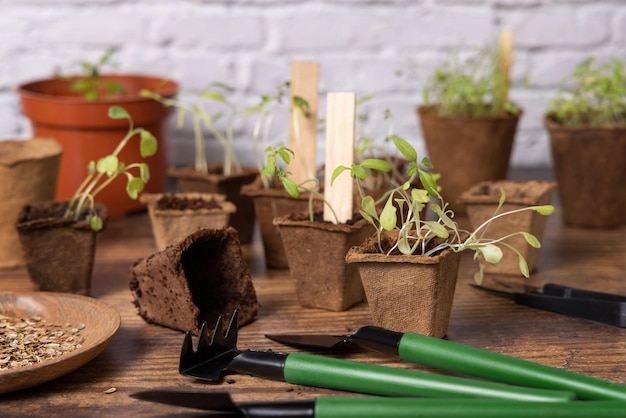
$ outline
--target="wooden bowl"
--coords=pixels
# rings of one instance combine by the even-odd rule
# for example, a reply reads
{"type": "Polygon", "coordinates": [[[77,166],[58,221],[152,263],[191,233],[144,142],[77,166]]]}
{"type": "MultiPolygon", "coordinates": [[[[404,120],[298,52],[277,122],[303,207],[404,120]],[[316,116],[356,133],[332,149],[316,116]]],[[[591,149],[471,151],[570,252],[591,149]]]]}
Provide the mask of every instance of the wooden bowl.
{"type": "Polygon", "coordinates": [[[8,293],[0,294],[0,316],[6,316],[12,318],[26,318],[38,316],[48,324],[65,324],[69,323],[73,325],[84,324],[84,328],[80,331],[80,335],[84,340],[81,347],[57,357],[29,365],[0,370],[0,393],[6,393],[38,385],[60,377],[82,366],[92,360],[104,350],[120,327],[121,318],[118,312],[100,301],[89,297],[72,294],[45,292],[31,292],[29,293],[8,293]]]}

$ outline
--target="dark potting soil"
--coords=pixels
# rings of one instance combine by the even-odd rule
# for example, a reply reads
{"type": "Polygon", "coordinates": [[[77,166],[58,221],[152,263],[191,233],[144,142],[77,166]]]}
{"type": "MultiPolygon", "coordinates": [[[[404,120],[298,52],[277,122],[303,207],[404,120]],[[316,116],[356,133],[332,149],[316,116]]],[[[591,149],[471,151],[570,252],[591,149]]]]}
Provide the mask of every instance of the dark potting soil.
{"type": "Polygon", "coordinates": [[[188,209],[192,210],[205,209],[217,209],[221,208],[221,204],[216,199],[212,198],[209,200],[198,198],[185,198],[172,195],[165,195],[158,200],[157,207],[160,210],[184,210],[188,209]]]}
{"type": "MultiPolygon", "coordinates": [[[[309,212],[305,213],[290,214],[288,219],[295,221],[309,221],[310,219],[309,212]]],[[[344,224],[349,225],[353,225],[360,220],[364,218],[358,213],[354,213],[351,219],[347,220],[344,224]]],[[[323,212],[314,212],[313,222],[326,223],[333,223],[323,219],[323,212]]]]}
{"type": "MultiPolygon", "coordinates": [[[[479,196],[490,196],[498,198],[500,195],[500,185],[496,184],[490,185],[488,184],[483,185],[475,191],[474,195],[479,196]]],[[[528,197],[525,188],[512,186],[510,187],[505,187],[505,191],[507,199],[516,198],[523,198],[528,197]]]]}

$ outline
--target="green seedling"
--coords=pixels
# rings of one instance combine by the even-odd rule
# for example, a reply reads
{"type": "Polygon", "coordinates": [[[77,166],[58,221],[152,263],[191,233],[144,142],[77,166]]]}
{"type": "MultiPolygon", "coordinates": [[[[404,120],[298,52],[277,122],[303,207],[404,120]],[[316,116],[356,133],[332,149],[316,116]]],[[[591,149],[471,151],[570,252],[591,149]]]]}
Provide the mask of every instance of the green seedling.
{"type": "Polygon", "coordinates": [[[284,146],[276,147],[269,146],[264,151],[266,158],[265,166],[261,173],[261,177],[267,179],[276,178],[282,185],[285,190],[292,198],[297,199],[301,198],[301,193],[308,193],[309,204],[308,209],[310,222],[314,222],[314,202],[315,198],[323,202],[329,207],[335,219],[335,223],[338,222],[336,213],[320,192],[320,187],[319,180],[315,178],[308,179],[298,184],[288,177],[291,173],[286,168],[295,156],[294,152],[290,149],[284,146]]]}
{"type": "Polygon", "coordinates": [[[408,171],[409,179],[402,184],[389,190],[376,202],[373,197],[365,195],[362,184],[367,178],[369,169],[384,171],[390,169],[389,163],[383,160],[370,159],[354,164],[350,167],[340,166],[335,169],[332,176],[332,181],[346,171],[356,180],[362,199],[361,216],[375,227],[378,238],[378,248],[381,253],[391,255],[392,253],[434,255],[448,248],[456,252],[467,250],[474,250],[474,258],[479,264],[479,269],[474,277],[477,283],[481,283],[483,277],[484,261],[497,266],[502,258],[501,245],[509,248],[519,257],[520,273],[529,278],[529,271],[526,261],[520,252],[505,240],[516,235],[522,235],[529,244],[536,248],[540,248],[540,241],[530,233],[520,231],[493,240],[484,236],[488,227],[494,220],[523,211],[532,210],[544,215],[552,214],[555,208],[550,205],[532,206],[500,213],[501,208],[505,201],[505,193],[502,189],[498,207],[493,216],[473,231],[460,229],[454,219],[454,214],[442,197],[437,182],[438,174],[431,172],[433,166],[426,157],[420,161],[416,150],[409,142],[395,134],[390,139],[398,150],[409,163],[408,171]],[[384,231],[397,231],[398,235],[395,244],[390,248],[383,248],[382,238],[384,231]],[[434,221],[425,219],[421,216],[428,204],[437,217],[434,221]],[[417,178],[422,187],[412,186],[417,178]],[[376,209],[384,203],[382,210],[376,209]]]}
{"type": "Polygon", "coordinates": [[[508,100],[509,86],[508,82],[500,70],[500,58],[498,49],[492,46],[488,46],[478,50],[475,54],[465,59],[460,59],[456,54],[444,62],[434,71],[423,90],[423,99],[426,104],[436,104],[439,116],[456,116],[471,117],[500,115],[507,112],[516,113],[520,110],[508,100]]]}
{"type": "Polygon", "coordinates": [[[103,221],[98,215],[95,209],[95,197],[113,181],[118,175],[125,175],[127,179],[126,191],[129,197],[136,199],[150,178],[149,168],[146,163],[133,163],[127,165],[119,159],[119,154],[135,135],[140,137],[140,154],[143,158],[153,156],[157,150],[157,140],[150,132],[142,128],[135,128],[131,117],[124,108],[117,106],[109,107],[108,116],[112,119],[127,119],[129,123],[129,130],[112,153],[101,158],[97,161],[91,161],[88,166],[88,175],[80,185],[70,200],[63,217],[78,221],[83,215],[93,231],[101,230],[103,226],[103,221]],[[132,174],[133,170],[138,172],[138,177],[132,174]]]}
{"type": "Polygon", "coordinates": [[[195,169],[204,174],[208,174],[208,167],[205,149],[204,128],[221,144],[223,151],[223,175],[228,176],[242,172],[241,166],[235,154],[233,142],[234,134],[234,124],[236,117],[240,115],[236,104],[227,97],[234,92],[234,88],[224,83],[214,82],[205,90],[195,95],[188,95],[184,97],[181,93],[174,99],[166,98],[155,92],[143,89],[139,94],[143,97],[149,97],[168,107],[174,107],[178,109],[177,126],[182,129],[187,114],[191,115],[192,127],[194,133],[195,155],[195,169]],[[210,113],[206,107],[208,103],[219,105],[226,108],[226,112],[218,112],[210,113]],[[215,123],[223,117],[227,118],[224,130],[218,129],[215,123]]]}
{"type": "Polygon", "coordinates": [[[594,58],[589,58],[576,66],[572,74],[563,80],[568,85],[557,93],[557,97],[551,101],[548,112],[560,123],[567,126],[581,125],[600,126],[626,125],[626,75],[624,71],[624,65],[622,61],[614,59],[599,66],[594,58]]]}
{"type": "MultiPolygon", "coordinates": [[[[116,65],[112,62],[112,58],[116,51],[116,48],[110,46],[98,60],[94,62],[86,61],[81,61],[79,65],[81,69],[81,74],[69,85],[70,92],[81,94],[85,100],[92,101],[124,92],[125,89],[123,85],[112,80],[104,79],[101,76],[103,68],[109,66],[113,67],[116,65]]],[[[69,77],[61,75],[56,75],[62,78],[69,78],[69,77]]]]}

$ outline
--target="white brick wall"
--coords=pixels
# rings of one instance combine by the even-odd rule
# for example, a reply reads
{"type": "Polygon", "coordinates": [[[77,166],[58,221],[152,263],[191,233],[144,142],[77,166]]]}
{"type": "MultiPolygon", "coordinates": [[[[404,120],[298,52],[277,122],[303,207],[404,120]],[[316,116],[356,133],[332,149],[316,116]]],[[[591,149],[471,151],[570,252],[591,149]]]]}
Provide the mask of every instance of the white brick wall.
{"type": "MultiPolygon", "coordinates": [[[[589,56],[626,58],[626,0],[247,0],[0,0],[0,139],[29,136],[28,122],[20,115],[15,86],[24,81],[49,76],[55,68],[65,68],[80,60],[97,58],[108,45],[121,46],[116,59],[122,70],[163,75],[177,79],[186,90],[197,90],[216,80],[236,86],[241,106],[253,103],[258,96],[289,77],[289,63],[293,60],[314,60],[321,64],[321,94],[331,91],[355,91],[359,94],[374,94],[375,100],[368,104],[370,120],[362,129],[373,135],[383,136],[387,128],[380,115],[386,107],[394,112],[396,132],[415,143],[421,152],[425,152],[414,108],[420,103],[422,82],[431,69],[452,49],[479,46],[494,39],[502,28],[514,29],[516,41],[514,57],[512,98],[525,109],[514,151],[513,164],[517,166],[545,166],[551,164],[547,138],[542,123],[542,116],[562,77],[570,72],[576,63],[589,56]],[[417,69],[413,78],[399,77],[394,73],[409,64],[417,69]],[[530,86],[522,84],[528,74],[530,86]]],[[[171,164],[182,164],[192,161],[192,145],[189,133],[172,128],[171,164]]],[[[251,145],[245,140],[251,124],[242,121],[238,126],[238,147],[244,161],[253,161],[246,154],[251,145]]],[[[282,112],[275,123],[276,142],[286,141],[286,114],[282,112]]],[[[324,155],[321,138],[319,157],[324,155]]],[[[323,97],[319,109],[326,109],[323,97]]]]}

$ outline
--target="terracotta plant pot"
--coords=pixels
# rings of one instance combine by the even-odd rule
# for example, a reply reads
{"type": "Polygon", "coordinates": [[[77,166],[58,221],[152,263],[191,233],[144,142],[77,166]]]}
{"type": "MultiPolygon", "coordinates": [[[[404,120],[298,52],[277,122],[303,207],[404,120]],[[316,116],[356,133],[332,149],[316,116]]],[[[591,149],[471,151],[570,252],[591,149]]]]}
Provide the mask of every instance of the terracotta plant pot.
{"type": "Polygon", "coordinates": [[[373,236],[361,245],[350,249],[346,256],[346,263],[358,266],[358,268],[372,316],[374,325],[401,332],[412,332],[440,338],[446,335],[450,317],[460,261],[460,253],[456,253],[451,250],[446,250],[435,256],[407,255],[389,255],[377,253],[377,237],[373,236]]]}
{"type": "MultiPolygon", "coordinates": [[[[461,195],[460,199],[466,206],[469,221],[473,230],[494,215],[500,199],[500,187],[505,190],[506,200],[499,213],[531,206],[550,204],[556,183],[543,181],[496,181],[479,183],[461,195]]],[[[502,237],[519,231],[531,233],[541,241],[543,237],[547,217],[533,211],[525,211],[516,214],[500,218],[492,222],[484,235],[493,238],[502,237]]],[[[497,273],[520,276],[518,256],[506,246],[500,246],[503,252],[503,257],[497,267],[485,262],[484,273],[497,273]]],[[[517,235],[505,241],[519,250],[526,260],[530,272],[535,270],[541,249],[530,246],[522,236],[517,235]]]]}
{"type": "Polygon", "coordinates": [[[227,227],[231,214],[235,212],[236,208],[231,202],[225,201],[225,195],[197,193],[178,193],[174,194],[144,194],[140,196],[141,201],[147,204],[148,211],[157,248],[160,251],[171,245],[178,243],[199,229],[221,229],[227,227]]]}
{"type": "Polygon", "coordinates": [[[292,277],[296,279],[296,290],[299,303],[305,307],[319,308],[334,311],[343,311],[364,300],[365,294],[356,266],[347,265],[344,257],[351,247],[361,244],[374,231],[372,226],[362,219],[353,224],[335,224],[320,221],[312,222],[308,220],[308,214],[302,215],[288,215],[274,219],[275,224],[279,226],[292,277]]]}
{"type": "Polygon", "coordinates": [[[543,120],[550,136],[553,164],[561,205],[562,218],[565,224],[578,227],[605,228],[617,227],[626,223],[626,127],[566,127],[557,123],[549,116],[543,120]]]}
{"type": "Polygon", "coordinates": [[[185,332],[190,330],[197,335],[203,322],[207,322],[207,329],[212,332],[219,316],[224,315],[226,326],[236,308],[238,312],[238,323],[240,327],[253,321],[259,309],[256,294],[248,267],[243,257],[236,230],[230,227],[225,229],[203,229],[196,231],[180,242],[148,257],[139,260],[131,267],[130,289],[139,314],[145,321],[185,332]]]}
{"type": "Polygon", "coordinates": [[[255,224],[255,215],[253,202],[251,198],[240,193],[242,186],[253,182],[258,175],[258,170],[254,168],[244,168],[242,173],[229,176],[222,175],[222,165],[211,165],[209,169],[209,174],[203,174],[190,167],[178,168],[169,168],[168,173],[177,180],[178,188],[180,192],[194,192],[226,195],[227,200],[231,202],[236,206],[237,210],[230,218],[230,225],[238,231],[240,243],[246,244],[252,241],[255,224]]]}
{"type": "MultiPolygon", "coordinates": [[[[91,288],[91,279],[95,256],[97,235],[84,220],[75,221],[61,217],[67,206],[67,202],[45,202],[34,205],[26,205],[20,213],[16,225],[20,240],[25,253],[27,269],[31,279],[41,291],[63,292],[89,295],[91,288]]],[[[108,214],[104,206],[98,206],[96,210],[105,222],[108,214]]]]}
{"type": "MultiPolygon", "coordinates": [[[[64,150],[59,175],[56,197],[58,201],[70,199],[86,175],[88,164],[112,152],[129,129],[127,120],[113,120],[108,117],[109,106],[117,105],[126,109],[133,119],[134,126],[145,128],[157,138],[159,146],[155,155],[144,160],[149,164],[151,177],[144,191],[157,194],[166,190],[167,144],[167,117],[172,111],[152,99],[139,97],[139,90],[146,89],[157,91],[167,97],[173,97],[179,87],[174,81],[138,75],[102,75],[102,79],[109,79],[125,86],[125,92],[113,98],[86,102],[79,94],[69,92],[69,85],[75,80],[57,78],[40,80],[24,84],[18,87],[23,114],[31,120],[34,137],[53,138],[62,144],[64,150]]],[[[111,218],[146,208],[141,202],[129,198],[125,190],[127,177],[121,175],[95,198],[109,209],[111,218]]],[[[137,145],[126,147],[120,154],[120,160],[128,163],[143,161],[137,145]]]]}
{"type": "MultiPolygon", "coordinates": [[[[267,268],[284,269],[290,268],[280,233],[280,227],[273,222],[275,218],[293,213],[308,213],[309,207],[309,202],[308,195],[303,194],[300,199],[295,199],[289,196],[287,192],[280,186],[265,188],[260,178],[257,178],[254,182],[242,187],[241,192],[243,195],[251,197],[253,201],[256,218],[259,224],[262,242],[264,250],[266,264],[267,268]]],[[[321,209],[321,206],[316,202],[314,210],[321,209]]]]}
{"type": "Polygon", "coordinates": [[[475,184],[483,181],[502,180],[506,178],[516,130],[521,113],[489,117],[451,117],[439,116],[436,112],[436,106],[422,106],[417,109],[429,158],[433,164],[433,171],[442,175],[438,182],[442,189],[441,193],[452,209],[458,215],[464,215],[464,205],[457,200],[460,195],[475,184]]]}
{"type": "Polygon", "coordinates": [[[24,264],[24,256],[15,226],[20,210],[28,203],[35,204],[40,202],[53,200],[56,186],[62,151],[61,145],[54,140],[42,139],[30,139],[28,140],[10,140],[0,141],[0,238],[0,268],[20,266],[24,264]]]}

